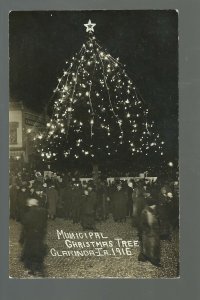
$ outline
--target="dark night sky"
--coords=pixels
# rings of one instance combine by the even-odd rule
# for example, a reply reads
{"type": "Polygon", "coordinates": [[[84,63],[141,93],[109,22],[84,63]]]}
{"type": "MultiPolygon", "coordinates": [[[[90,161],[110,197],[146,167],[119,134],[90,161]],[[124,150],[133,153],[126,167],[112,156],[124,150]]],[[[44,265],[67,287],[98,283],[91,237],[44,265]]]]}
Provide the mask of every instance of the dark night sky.
{"type": "Polygon", "coordinates": [[[12,100],[21,101],[28,107],[40,113],[52,95],[53,90],[57,84],[57,78],[61,76],[65,67],[65,61],[70,59],[80,49],[86,38],[87,34],[83,25],[90,19],[95,23],[95,35],[102,45],[114,58],[119,57],[119,61],[126,65],[125,69],[130,77],[134,80],[136,85],[145,101],[148,105],[154,119],[158,125],[161,134],[166,142],[169,154],[169,158],[177,155],[178,143],[177,139],[178,133],[178,19],[176,11],[165,11],[148,10],[144,11],[76,11],[11,12],[10,17],[10,95],[12,100]]]}

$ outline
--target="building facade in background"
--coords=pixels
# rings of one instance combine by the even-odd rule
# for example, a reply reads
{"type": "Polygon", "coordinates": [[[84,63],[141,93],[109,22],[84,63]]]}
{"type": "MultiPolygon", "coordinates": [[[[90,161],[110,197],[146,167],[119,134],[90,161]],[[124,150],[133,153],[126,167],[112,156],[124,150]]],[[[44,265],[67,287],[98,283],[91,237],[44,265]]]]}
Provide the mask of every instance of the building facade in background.
{"type": "Polygon", "coordinates": [[[33,139],[36,134],[44,129],[45,123],[45,115],[34,112],[27,108],[20,102],[10,102],[9,107],[9,156],[11,164],[17,162],[26,163],[30,162],[32,156],[34,156],[33,139]]]}

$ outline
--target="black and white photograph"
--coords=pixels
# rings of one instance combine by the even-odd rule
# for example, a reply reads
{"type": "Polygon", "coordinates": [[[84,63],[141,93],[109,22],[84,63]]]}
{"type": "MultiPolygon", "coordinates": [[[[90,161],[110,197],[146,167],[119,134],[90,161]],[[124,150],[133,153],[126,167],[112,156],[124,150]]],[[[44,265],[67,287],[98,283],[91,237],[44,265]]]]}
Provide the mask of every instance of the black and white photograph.
{"type": "Polygon", "coordinates": [[[73,279],[80,278],[89,279],[112,278],[147,279],[180,278],[179,247],[179,220],[181,213],[179,207],[179,112],[178,77],[178,12],[174,10],[105,10],[55,11],[11,11],[9,15],[9,274],[10,278],[34,279],[53,278],[73,279]]]}

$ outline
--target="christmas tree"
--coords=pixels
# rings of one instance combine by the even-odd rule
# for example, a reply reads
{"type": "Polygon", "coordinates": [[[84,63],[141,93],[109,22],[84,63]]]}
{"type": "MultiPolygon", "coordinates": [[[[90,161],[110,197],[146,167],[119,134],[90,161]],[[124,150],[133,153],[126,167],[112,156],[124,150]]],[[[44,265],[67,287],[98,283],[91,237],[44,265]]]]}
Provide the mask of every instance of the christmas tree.
{"type": "Polygon", "coordinates": [[[79,52],[74,55],[68,64],[68,68],[58,80],[58,84],[53,95],[53,106],[50,102],[50,118],[47,123],[45,132],[42,132],[35,137],[37,150],[40,154],[43,161],[56,162],[80,165],[96,163],[100,165],[110,161],[116,169],[119,161],[125,161],[129,164],[139,157],[151,159],[155,155],[158,157],[163,155],[163,142],[153,121],[151,120],[149,111],[147,106],[140,95],[134,83],[129,77],[119,59],[115,59],[104,49],[100,45],[94,35],[94,30],[95,24],[90,21],[85,25],[87,34],[87,40],[82,46],[79,52]]]}

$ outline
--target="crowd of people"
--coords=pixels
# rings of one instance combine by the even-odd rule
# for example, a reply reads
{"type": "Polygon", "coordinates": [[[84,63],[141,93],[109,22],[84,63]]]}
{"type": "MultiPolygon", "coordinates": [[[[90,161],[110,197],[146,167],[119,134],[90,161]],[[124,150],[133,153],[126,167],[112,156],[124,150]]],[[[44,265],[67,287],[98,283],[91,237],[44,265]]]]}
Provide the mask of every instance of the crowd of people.
{"type": "Polygon", "coordinates": [[[10,217],[21,223],[22,227],[20,242],[23,246],[21,258],[25,266],[33,272],[38,268],[42,268],[44,258],[46,251],[44,240],[47,228],[48,219],[53,221],[58,217],[72,222],[81,224],[83,230],[98,230],[98,223],[103,222],[112,217],[115,222],[126,222],[127,219],[131,219],[131,225],[136,228],[140,245],[140,253],[138,257],[139,261],[149,261],[156,266],[160,266],[160,239],[166,239],[170,240],[172,231],[179,226],[179,212],[178,189],[178,183],[173,181],[165,180],[159,178],[155,181],[152,181],[147,178],[142,178],[136,182],[134,179],[128,181],[115,178],[112,182],[108,182],[105,178],[96,178],[95,180],[81,181],[78,176],[72,177],[68,173],[61,176],[44,176],[39,172],[35,171],[31,175],[25,170],[22,171],[11,175],[10,188],[10,217]]]}

